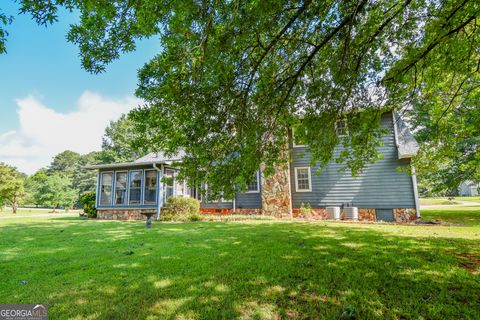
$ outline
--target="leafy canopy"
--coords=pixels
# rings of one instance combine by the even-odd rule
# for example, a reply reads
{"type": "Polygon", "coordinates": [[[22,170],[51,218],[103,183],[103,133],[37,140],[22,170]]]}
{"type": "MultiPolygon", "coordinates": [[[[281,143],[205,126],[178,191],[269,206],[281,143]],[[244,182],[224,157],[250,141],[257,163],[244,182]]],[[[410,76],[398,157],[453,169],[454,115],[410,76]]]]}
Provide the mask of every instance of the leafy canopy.
{"type": "MultiPolygon", "coordinates": [[[[448,125],[459,127],[462,137],[469,132],[457,116],[472,117],[476,110],[465,106],[478,106],[479,18],[480,2],[476,0],[413,0],[279,1],[275,0],[225,1],[184,1],[132,0],[128,1],[54,0],[43,1],[21,0],[22,12],[29,12],[40,25],[55,22],[59,6],[80,12],[80,22],[70,28],[67,39],[78,45],[83,67],[92,73],[104,72],[107,64],[118,58],[121,53],[135,50],[135,41],[146,37],[159,36],[163,50],[140,70],[137,93],[148,105],[138,109],[132,116],[141,135],[136,141],[138,146],[163,150],[174,153],[182,149],[186,152],[182,173],[199,180],[205,180],[231,194],[233,182],[242,185],[263,162],[268,173],[276,165],[288,160],[289,128],[295,125],[305,134],[302,138],[310,147],[314,161],[324,165],[332,159],[335,146],[341,144],[353,152],[340,154],[338,160],[355,174],[382,155],[377,152],[382,131],[379,125],[379,113],[396,108],[410,111],[412,119],[427,119],[427,123],[419,123],[418,130],[433,126],[420,134],[427,145],[422,160],[428,163],[437,161],[429,152],[436,153],[448,138],[448,125]],[[349,135],[338,137],[335,133],[335,123],[347,115],[349,120],[349,135]],[[305,119],[298,124],[299,114],[305,119]]],[[[444,152],[459,150],[455,139],[444,152]]],[[[478,143],[466,143],[478,152],[478,143]]]]}
{"type": "Polygon", "coordinates": [[[0,162],[0,207],[7,203],[13,206],[14,214],[18,203],[24,195],[24,178],[20,172],[18,172],[16,168],[0,162]]]}

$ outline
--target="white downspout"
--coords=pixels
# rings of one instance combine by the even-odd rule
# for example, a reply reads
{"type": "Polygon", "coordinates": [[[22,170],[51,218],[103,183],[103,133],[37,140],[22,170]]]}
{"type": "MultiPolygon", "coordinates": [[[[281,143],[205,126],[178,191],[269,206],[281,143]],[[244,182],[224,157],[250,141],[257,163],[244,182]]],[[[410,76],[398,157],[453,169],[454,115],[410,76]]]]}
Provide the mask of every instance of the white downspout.
{"type": "Polygon", "coordinates": [[[157,222],[160,218],[160,215],[163,197],[162,194],[162,188],[161,184],[162,172],[161,168],[158,168],[156,163],[154,163],[153,166],[157,171],[159,173],[159,177],[157,180],[157,185],[158,183],[157,190],[158,190],[157,195],[157,222]]]}
{"type": "Polygon", "coordinates": [[[412,177],[413,190],[414,192],[415,204],[416,214],[417,218],[420,218],[420,211],[419,198],[417,186],[417,181],[416,177],[415,168],[413,164],[411,164],[411,168],[412,172],[411,171],[412,177]]]}

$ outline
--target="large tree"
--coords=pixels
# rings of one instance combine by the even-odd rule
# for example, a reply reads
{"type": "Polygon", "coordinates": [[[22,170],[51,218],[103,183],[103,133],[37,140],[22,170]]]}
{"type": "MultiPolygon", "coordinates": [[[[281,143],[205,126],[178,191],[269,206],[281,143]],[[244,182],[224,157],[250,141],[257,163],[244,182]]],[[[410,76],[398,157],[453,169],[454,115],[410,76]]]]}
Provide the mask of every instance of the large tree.
{"type": "MultiPolygon", "coordinates": [[[[58,7],[62,6],[80,12],[80,22],[72,26],[68,34],[68,40],[79,45],[83,68],[94,73],[103,72],[107,64],[118,58],[121,53],[135,50],[135,40],[159,35],[163,50],[140,70],[138,94],[148,105],[139,109],[132,115],[142,136],[136,140],[138,145],[174,153],[182,149],[186,152],[182,172],[196,179],[210,181],[213,194],[217,186],[229,195],[234,181],[242,185],[263,162],[268,173],[274,166],[288,161],[288,155],[285,151],[290,127],[298,125],[301,139],[309,145],[314,161],[324,165],[333,159],[333,148],[342,143],[346,150],[337,159],[355,174],[382,155],[377,152],[382,131],[379,125],[379,114],[386,110],[410,110],[413,119],[428,113],[428,124],[419,124],[419,130],[431,126],[421,134],[427,146],[422,154],[439,150],[449,134],[448,127],[458,127],[460,137],[468,134],[457,115],[474,118],[476,110],[465,106],[478,106],[479,39],[480,2],[476,0],[413,0],[279,1],[275,0],[225,1],[176,1],[138,0],[120,1],[54,0],[43,1],[21,0],[22,12],[30,13],[39,24],[47,24],[56,21],[58,7]],[[348,135],[338,137],[335,133],[336,122],[348,116],[348,135]],[[423,104],[433,98],[436,102],[423,104]]],[[[474,142],[467,146],[478,152],[478,143],[474,142]]],[[[422,161],[435,161],[435,157],[425,156],[422,161]]]]}
{"type": "Polygon", "coordinates": [[[124,113],[117,121],[111,121],[105,130],[104,136],[102,138],[102,161],[111,162],[128,162],[134,160],[140,156],[137,149],[133,147],[134,142],[138,135],[136,132],[135,122],[126,115],[124,113]]]}
{"type": "Polygon", "coordinates": [[[13,213],[16,213],[18,208],[19,202],[25,194],[24,189],[24,176],[13,167],[0,162],[0,206],[3,206],[5,204],[10,204],[12,207],[13,213]]]}

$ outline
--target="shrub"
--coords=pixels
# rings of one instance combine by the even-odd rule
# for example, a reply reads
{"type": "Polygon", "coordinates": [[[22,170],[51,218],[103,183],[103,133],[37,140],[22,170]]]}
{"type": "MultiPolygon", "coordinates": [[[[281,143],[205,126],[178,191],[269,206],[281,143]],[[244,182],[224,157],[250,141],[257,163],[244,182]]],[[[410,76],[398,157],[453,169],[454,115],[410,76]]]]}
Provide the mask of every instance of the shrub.
{"type": "Polygon", "coordinates": [[[307,217],[311,215],[312,209],[310,203],[308,203],[305,205],[302,201],[300,209],[300,213],[302,217],[307,217]]]}
{"type": "Polygon", "coordinates": [[[192,215],[199,214],[200,204],[199,200],[192,198],[176,198],[172,197],[167,199],[167,203],[169,207],[170,210],[172,211],[173,215],[192,215]]]}
{"type": "Polygon", "coordinates": [[[80,198],[80,202],[81,202],[84,213],[90,218],[96,218],[97,216],[97,211],[95,207],[96,196],[96,192],[88,192],[83,194],[80,198]]]}
{"type": "Polygon", "coordinates": [[[191,214],[188,216],[188,220],[194,222],[198,221],[202,221],[203,217],[202,218],[201,214],[197,213],[195,214],[191,214]]]}
{"type": "Polygon", "coordinates": [[[162,210],[160,216],[160,221],[171,221],[176,220],[176,218],[172,210],[168,209],[167,210],[163,209],[162,210]]]}

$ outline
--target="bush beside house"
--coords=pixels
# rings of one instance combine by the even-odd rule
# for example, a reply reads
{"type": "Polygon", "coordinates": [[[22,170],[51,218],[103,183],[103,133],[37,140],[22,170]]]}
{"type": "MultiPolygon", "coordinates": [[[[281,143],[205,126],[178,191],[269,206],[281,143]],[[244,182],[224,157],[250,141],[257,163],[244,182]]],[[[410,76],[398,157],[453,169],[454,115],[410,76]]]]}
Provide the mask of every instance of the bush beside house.
{"type": "Polygon", "coordinates": [[[96,193],[94,192],[88,192],[83,194],[80,198],[80,202],[81,202],[84,213],[90,218],[96,218],[97,216],[97,211],[95,207],[96,201],[96,193]]]}
{"type": "Polygon", "coordinates": [[[176,198],[172,197],[167,199],[168,209],[162,212],[160,220],[167,221],[199,221],[203,219],[199,212],[200,208],[200,201],[196,199],[192,198],[176,198]]]}

